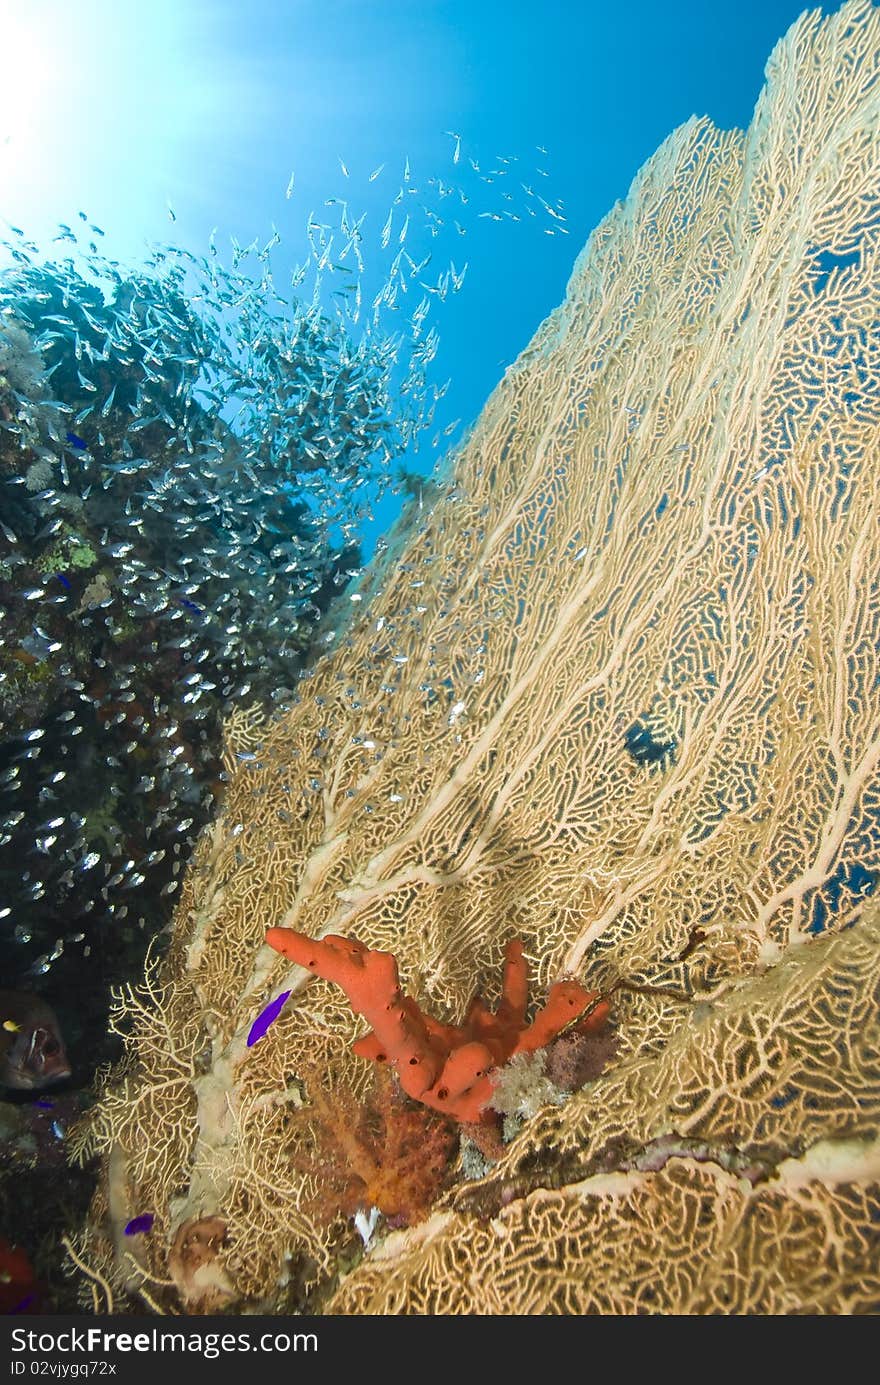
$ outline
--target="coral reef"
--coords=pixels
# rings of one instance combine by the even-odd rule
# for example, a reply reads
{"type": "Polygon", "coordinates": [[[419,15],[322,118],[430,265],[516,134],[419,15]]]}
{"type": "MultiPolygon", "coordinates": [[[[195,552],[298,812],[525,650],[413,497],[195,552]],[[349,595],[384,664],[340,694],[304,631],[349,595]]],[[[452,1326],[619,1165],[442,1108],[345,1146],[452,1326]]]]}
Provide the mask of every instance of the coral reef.
{"type": "MultiPolygon", "coordinates": [[[[180,871],[220,789],[220,720],[233,695],[278,704],[306,659],[315,625],[357,557],[356,545],[329,538],[330,518],[304,499],[317,463],[311,435],[321,432],[325,479],[368,473],[378,447],[394,448],[387,370],[369,341],[356,350],[343,329],[294,301],[287,321],[253,282],[169,249],[124,278],[115,264],[92,254],[87,266],[41,261],[34,248],[19,244],[0,278],[0,880],[3,907],[18,927],[0,935],[0,966],[7,978],[61,973],[44,982],[58,994],[89,979],[80,954],[99,950],[109,979],[138,973],[147,940],[167,922],[180,871]],[[241,341],[220,332],[216,318],[233,292],[242,300],[238,330],[259,342],[251,360],[241,341]],[[304,416],[309,423],[294,450],[291,420],[304,416]],[[240,407],[234,428],[228,420],[232,400],[240,407]]],[[[334,522],[354,519],[358,504],[340,499],[334,522]]]]}
{"type": "Polygon", "coordinates": [[[351,1085],[304,1064],[303,1071],[309,1099],[300,1110],[301,1121],[311,1133],[308,1151],[294,1154],[306,1176],[306,1193],[301,1204],[320,1222],[329,1224],[340,1217],[377,1210],[398,1225],[409,1225],[421,1219],[440,1194],[458,1142],[449,1123],[407,1099],[388,1069],[378,1069],[361,1098],[351,1085]]]}
{"type": "Polygon", "coordinates": [[[501,382],[425,508],[410,507],[384,556],[363,577],[355,617],[300,684],[288,711],[263,722],[239,708],[226,720],[228,795],[183,884],[169,952],[144,984],[121,995],[115,1023],[128,1034],[127,1058],[75,1139],[81,1157],[101,1154],[105,1183],[75,1257],[126,1303],[193,1307],[172,1250],[188,1225],[210,1223],[199,1271],[223,1288],[216,1307],[360,1313],[863,1312],[878,1309],[880,907],[873,895],[880,866],[880,528],[878,368],[874,325],[880,316],[880,11],[852,0],[835,15],[805,14],[775,50],[747,133],[693,119],[671,135],[587,242],[563,302],[501,382]],[[357,1087],[356,1021],[334,984],[305,974],[263,943],[267,927],[352,938],[395,955],[423,1010],[460,1025],[477,974],[494,1000],[506,940],[520,935],[542,989],[566,974],[615,999],[615,1054],[584,1088],[538,1109],[487,1170],[472,1156],[423,1221],[385,1234],[353,1266],[337,1233],[307,1215],[306,1174],[291,1156],[304,1066],[318,1061],[357,1087]],[[253,1048],[245,1041],[256,1016],[281,988],[292,992],[283,1013],[253,1048]],[[121,1253],[120,1226],[144,1211],[156,1216],[135,1257],[121,1253]]]}
{"type": "Polygon", "coordinates": [[[609,1011],[609,1003],[573,981],[559,981],[551,987],[546,1002],[530,1022],[526,1020],[528,971],[521,941],[515,938],[506,944],[500,1003],[494,1013],[484,1005],[478,993],[470,1002],[462,1026],[444,1025],[422,1011],[416,1002],[401,992],[396,961],[391,954],[369,949],[354,940],[327,934],[320,942],[286,927],[268,930],[265,941],[273,948],[308,971],[341,985],[355,1013],[364,1016],[373,1027],[356,1041],[352,1051],[379,1064],[391,1063],[402,1088],[410,1097],[466,1125],[492,1118],[488,1106],[493,1090],[493,1071],[515,1056],[542,1050],[564,1030],[577,1023],[585,1033],[601,1030],[609,1011]]]}
{"type": "Polygon", "coordinates": [[[546,1110],[527,1126],[481,1184],[461,1190],[413,1234],[393,1233],[384,1241],[381,1260],[364,1260],[326,1306],[331,1313],[504,1313],[570,1313],[876,1313],[880,1296],[875,1229],[880,1207],[880,1029],[880,902],[873,900],[850,928],[793,951],[766,972],[732,978],[643,1053],[635,1051],[567,1105],[546,1110]]]}

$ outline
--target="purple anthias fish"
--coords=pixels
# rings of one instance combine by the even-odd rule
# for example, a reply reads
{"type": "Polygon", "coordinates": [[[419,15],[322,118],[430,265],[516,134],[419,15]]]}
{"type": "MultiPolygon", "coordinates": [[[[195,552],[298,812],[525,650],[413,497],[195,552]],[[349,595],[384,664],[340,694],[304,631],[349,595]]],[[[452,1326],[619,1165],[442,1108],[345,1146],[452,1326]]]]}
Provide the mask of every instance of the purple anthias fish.
{"type": "Polygon", "coordinates": [[[148,1213],[137,1215],[126,1224],[124,1231],[124,1235],[129,1236],[145,1233],[151,1229],[155,1219],[154,1214],[148,1213]]]}
{"type": "Polygon", "coordinates": [[[278,1016],[292,991],[287,990],[271,1001],[258,1016],[251,1027],[247,1040],[247,1046],[249,1047],[256,1043],[265,1033],[278,1016]]]}
{"type": "Polygon", "coordinates": [[[50,1006],[38,996],[24,992],[0,990],[0,1086],[20,1090],[40,1089],[71,1076],[71,1071],[58,1020],[50,1006]]]}

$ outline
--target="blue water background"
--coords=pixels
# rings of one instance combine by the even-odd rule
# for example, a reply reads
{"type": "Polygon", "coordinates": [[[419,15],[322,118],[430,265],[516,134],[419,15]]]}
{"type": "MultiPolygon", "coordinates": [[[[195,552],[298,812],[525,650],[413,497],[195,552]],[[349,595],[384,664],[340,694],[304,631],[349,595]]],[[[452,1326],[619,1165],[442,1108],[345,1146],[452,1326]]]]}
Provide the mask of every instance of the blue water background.
{"type": "MultiPolygon", "coordinates": [[[[381,274],[379,258],[369,258],[408,159],[414,181],[453,176],[451,129],[486,170],[498,154],[518,155],[521,178],[555,202],[561,197],[570,234],[548,236],[537,222],[499,224],[476,217],[477,202],[457,210],[468,236],[453,247],[470,266],[465,289],[436,307],[441,343],[432,379],[453,382],[438,406],[432,437],[453,419],[473,420],[498,379],[563,295],[573,262],[591,230],[626,191],[636,171],[674,128],[693,114],[707,114],[721,127],[748,125],[769,51],[803,9],[798,0],[765,0],[725,8],[695,0],[667,6],[640,0],[621,6],[581,0],[337,0],[153,0],[149,7],[130,0],[29,0],[4,17],[5,77],[0,93],[0,218],[48,246],[59,222],[75,223],[79,209],[105,230],[100,252],[137,264],[155,243],[170,242],[203,256],[213,231],[218,247],[268,240],[273,224],[282,238],[271,260],[279,284],[306,255],[305,222],[332,195],[347,197],[354,216],[367,211],[366,273],[381,274]],[[368,174],[384,162],[385,170],[371,184],[368,174]]],[[[366,553],[402,502],[390,495],[375,508],[366,553]]],[[[425,439],[409,466],[426,473],[447,444],[425,439]]]]}

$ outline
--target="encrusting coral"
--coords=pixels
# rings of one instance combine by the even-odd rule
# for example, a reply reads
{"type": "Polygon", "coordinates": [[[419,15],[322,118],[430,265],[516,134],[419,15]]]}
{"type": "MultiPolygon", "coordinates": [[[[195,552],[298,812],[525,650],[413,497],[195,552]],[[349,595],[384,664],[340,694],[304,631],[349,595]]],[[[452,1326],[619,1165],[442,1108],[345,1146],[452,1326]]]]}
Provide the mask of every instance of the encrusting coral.
{"type": "Polygon", "coordinates": [[[183,885],[169,953],[146,987],[121,998],[116,1024],[130,1030],[128,1069],[110,1080],[77,1146],[103,1157],[106,1184],[78,1257],[117,1288],[188,1312],[200,1303],[168,1258],[180,1226],[219,1217],[210,1245],[228,1308],[308,1309],[315,1286],[332,1313],[867,1312],[880,1304],[876,1235],[880,1204],[880,907],[880,703],[880,400],[875,325],[880,318],[880,10],[852,0],[833,16],[804,15],[775,50],[747,133],[694,119],[672,134],[588,241],[563,302],[501,382],[429,504],[411,507],[289,711],[271,721],[239,708],[227,723],[228,796],[183,885]],[[289,1153],[302,1123],[295,1103],[306,1062],[358,1087],[371,1070],[347,1050],[359,1024],[336,985],[306,973],[263,942],[276,925],[319,940],[334,934],[393,955],[422,1007],[460,1027],[477,977],[494,1000],[506,940],[519,935],[542,990],[566,975],[615,999],[615,1056],[584,1089],[538,1110],[482,1179],[458,1178],[419,1224],[390,1231],[343,1275],[334,1233],[309,1215],[309,1175],[289,1153]],[[156,1217],[132,1264],[117,1228],[145,1210],[156,1217]],[[256,1015],[284,988],[291,999],[258,1044],[246,1046],[256,1015]]]}

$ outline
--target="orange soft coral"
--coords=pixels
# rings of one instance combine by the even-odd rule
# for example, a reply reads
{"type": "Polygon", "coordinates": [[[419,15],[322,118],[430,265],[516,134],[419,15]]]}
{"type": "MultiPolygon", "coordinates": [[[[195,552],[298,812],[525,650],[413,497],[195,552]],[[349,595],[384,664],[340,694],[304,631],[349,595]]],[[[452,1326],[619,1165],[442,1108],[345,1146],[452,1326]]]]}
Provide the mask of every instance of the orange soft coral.
{"type": "Polygon", "coordinates": [[[425,1014],[415,1002],[401,992],[396,961],[392,954],[371,950],[354,940],[331,934],[319,941],[290,929],[271,928],[265,940],[278,951],[311,972],[342,986],[355,1012],[368,1020],[373,1029],[354,1043],[354,1052],[378,1062],[388,1062],[395,1067],[403,1090],[414,1099],[464,1124],[492,1120],[494,1115],[485,1109],[493,1090],[490,1072],[515,1054],[534,1052],[577,1021],[582,1032],[601,1029],[610,1010],[607,1002],[573,981],[558,982],[550,988],[546,1002],[529,1024],[526,1020],[528,969],[520,939],[507,943],[500,1004],[493,1013],[475,996],[461,1026],[446,1025],[425,1014]]]}
{"type": "Polygon", "coordinates": [[[375,1207],[394,1225],[410,1225],[424,1218],[448,1178],[451,1158],[458,1144],[453,1126],[430,1110],[409,1101],[386,1068],[376,1070],[366,1091],[357,1096],[345,1079],[329,1077],[317,1062],[301,1065],[300,1074],[305,1081],[310,1101],[297,1114],[296,1125],[310,1127],[312,1142],[305,1155],[295,1152],[293,1161],[313,1177],[311,1189],[303,1194],[303,1207],[320,1222],[328,1223],[340,1212],[349,1215],[375,1207]]]}

